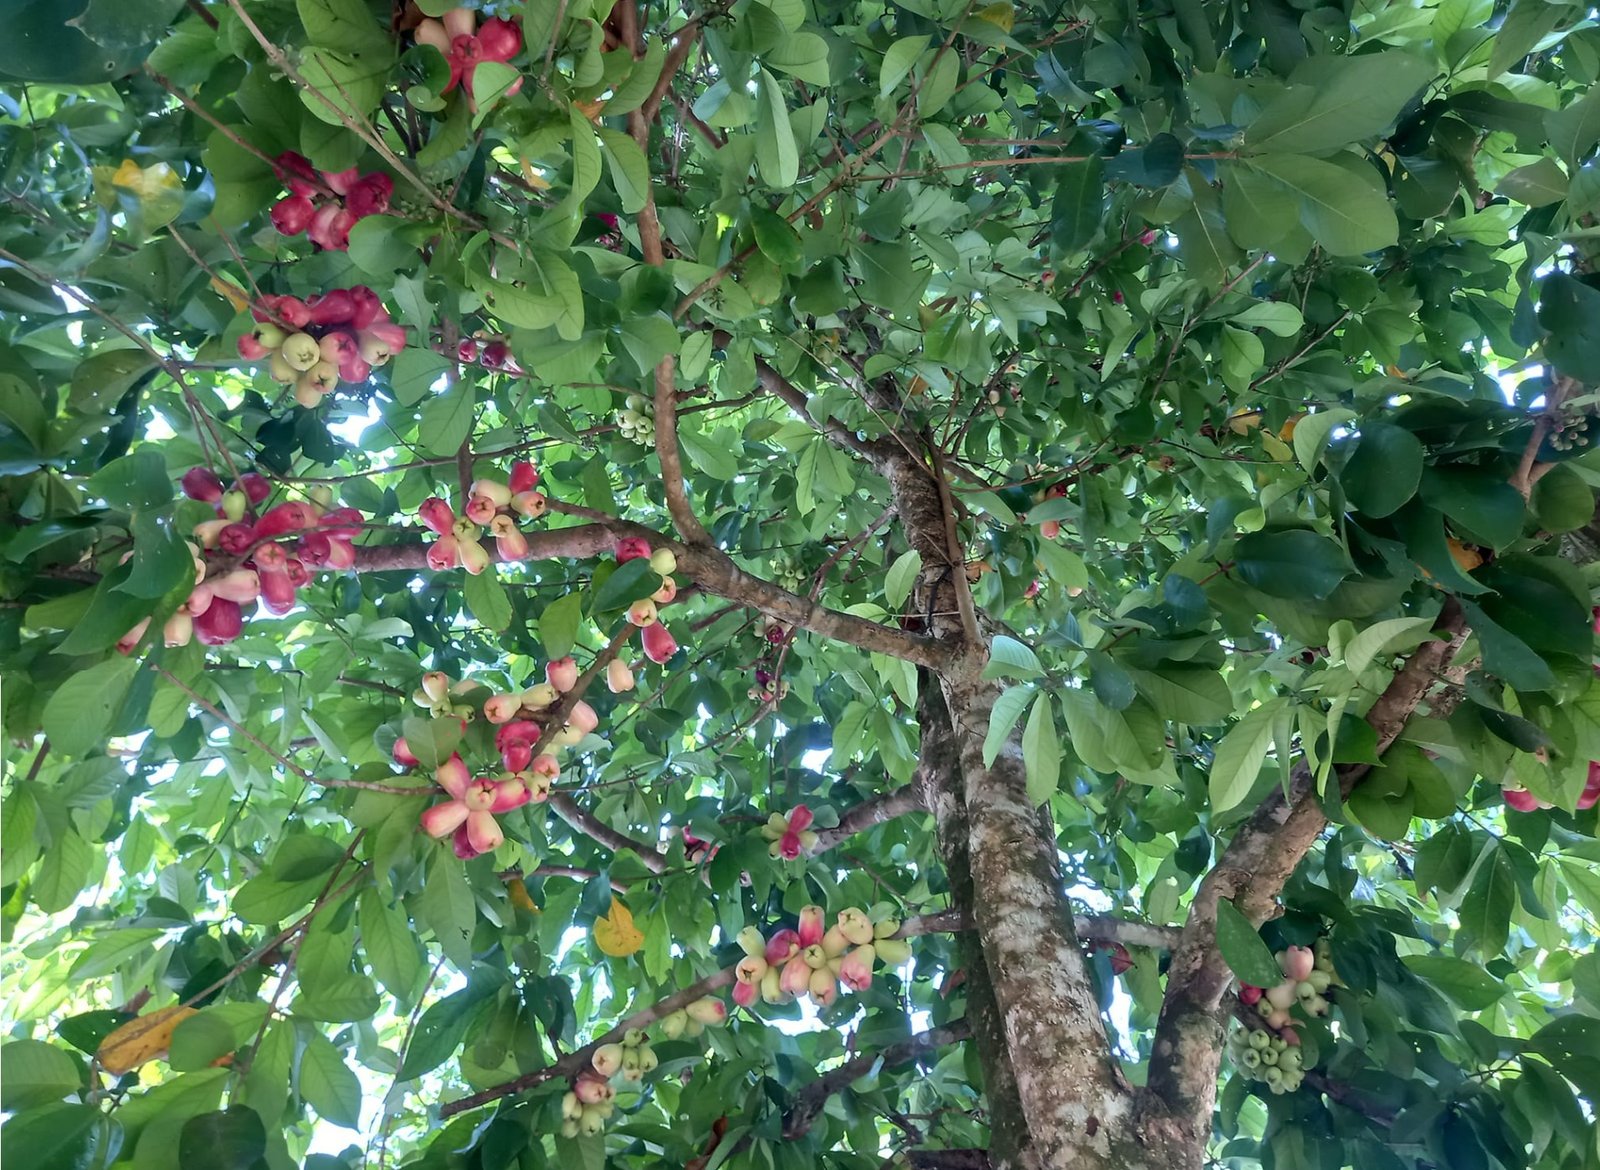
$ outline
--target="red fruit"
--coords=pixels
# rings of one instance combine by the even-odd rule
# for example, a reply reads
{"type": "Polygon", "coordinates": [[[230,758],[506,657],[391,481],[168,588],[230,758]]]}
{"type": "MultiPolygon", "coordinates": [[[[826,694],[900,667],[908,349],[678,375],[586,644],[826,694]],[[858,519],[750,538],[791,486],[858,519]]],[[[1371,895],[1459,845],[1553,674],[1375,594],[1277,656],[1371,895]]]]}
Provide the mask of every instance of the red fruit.
{"type": "MultiPolygon", "coordinates": [[[[337,289],[307,299],[307,303],[311,311],[310,323],[314,325],[341,325],[351,322],[355,312],[355,301],[348,290],[337,289]]],[[[354,341],[352,337],[351,342],[353,349],[354,341]]]]}
{"type": "Polygon", "coordinates": [[[1530,792],[1524,789],[1503,789],[1504,800],[1507,806],[1519,811],[1530,812],[1534,811],[1540,806],[1537,798],[1530,792]]]}
{"type": "Polygon", "coordinates": [[[538,483],[538,472],[532,463],[527,461],[517,461],[511,468],[508,486],[509,490],[513,496],[525,491],[531,491],[538,483]]]}
{"type": "Polygon", "coordinates": [[[1140,235],[1140,243],[1144,246],[1148,247],[1154,244],[1158,237],[1158,233],[1153,229],[1148,229],[1140,235]]]}
{"type": "Polygon", "coordinates": [[[371,364],[360,357],[358,353],[339,363],[339,376],[345,382],[357,385],[367,382],[372,369],[371,364]]]}
{"type": "Polygon", "coordinates": [[[648,543],[644,538],[636,537],[625,537],[617,540],[615,545],[616,559],[619,565],[633,559],[650,557],[651,551],[648,543]]]}
{"type": "Polygon", "coordinates": [[[677,652],[678,646],[663,622],[658,621],[646,627],[643,627],[641,633],[644,652],[651,661],[661,665],[667,662],[677,652]]]}
{"type": "Polygon", "coordinates": [[[356,218],[347,210],[334,204],[328,204],[317,211],[307,230],[308,238],[326,250],[348,250],[348,233],[356,218]]]}
{"type": "Polygon", "coordinates": [[[366,335],[380,341],[392,352],[397,353],[406,346],[407,334],[405,327],[388,320],[375,321],[366,331],[366,335]]]}
{"type": "Polygon", "coordinates": [[[318,191],[317,172],[308,159],[294,151],[285,151],[276,157],[274,164],[276,171],[289,188],[297,194],[310,195],[318,191]]]}
{"type": "Polygon", "coordinates": [[[248,361],[258,361],[266,358],[269,352],[267,348],[254,333],[242,334],[237,340],[236,347],[240,357],[248,361]]]}
{"type": "Polygon", "coordinates": [[[1253,985],[1243,984],[1239,993],[1240,1001],[1248,1006],[1252,1006],[1260,1001],[1264,993],[1264,989],[1253,985]]]}
{"type": "Polygon", "coordinates": [[[360,534],[363,522],[361,511],[351,507],[342,507],[329,511],[319,518],[319,525],[331,536],[339,538],[350,539],[360,534]]]}
{"type": "Polygon", "coordinates": [[[488,368],[497,369],[502,368],[509,358],[509,346],[503,341],[496,340],[488,343],[483,347],[482,364],[488,368]]]}
{"type": "Polygon", "coordinates": [[[330,190],[339,195],[346,195],[360,178],[358,168],[352,167],[344,171],[335,173],[322,172],[323,179],[330,190]]]}
{"type": "Polygon", "coordinates": [[[256,538],[254,526],[244,522],[228,524],[218,535],[218,546],[223,552],[233,555],[241,554],[254,543],[256,538]]]}
{"type": "Polygon", "coordinates": [[[286,571],[292,584],[297,588],[303,587],[310,582],[310,574],[303,561],[296,557],[291,556],[286,559],[286,571]]]}
{"type": "Polygon", "coordinates": [[[523,40],[521,33],[515,24],[499,18],[490,18],[480,26],[477,33],[478,52],[482,58],[503,62],[508,61],[522,50],[523,40]]]}
{"type": "Polygon", "coordinates": [[[294,606],[296,591],[294,584],[286,571],[281,568],[269,570],[258,565],[258,572],[260,580],[262,601],[269,612],[276,615],[287,613],[294,606]]]}
{"type": "Polygon", "coordinates": [[[305,232],[310,225],[316,213],[316,209],[310,199],[302,195],[289,195],[274,205],[270,213],[270,219],[277,231],[287,236],[295,236],[305,232]]]}
{"type": "Polygon", "coordinates": [[[298,501],[289,501],[276,506],[266,512],[255,527],[255,535],[258,539],[274,537],[286,533],[311,529],[316,526],[317,515],[309,505],[298,501]]]}
{"type": "Polygon", "coordinates": [[[387,174],[374,173],[366,176],[353,186],[346,196],[346,206],[357,219],[370,215],[387,213],[393,189],[393,181],[387,174]]]}
{"type": "Polygon", "coordinates": [[[272,294],[263,294],[251,308],[252,317],[259,323],[266,323],[277,319],[277,305],[282,298],[272,294]]]}
{"type": "Polygon", "coordinates": [[[469,364],[476,363],[478,355],[478,344],[476,340],[470,337],[461,340],[458,345],[458,361],[469,364]]]}
{"type": "Polygon", "coordinates": [[[181,486],[186,496],[192,499],[210,503],[217,503],[223,496],[223,486],[218,476],[206,467],[195,467],[186,472],[181,479],[181,486]]]}
{"type": "Polygon", "coordinates": [[[278,298],[275,310],[277,318],[287,325],[296,330],[302,329],[310,322],[311,312],[306,302],[297,297],[285,296],[278,298]]]}
{"type": "Polygon", "coordinates": [[[448,503],[437,497],[432,497],[422,503],[419,509],[419,517],[425,525],[440,536],[452,536],[455,516],[448,503]]]}
{"type": "Polygon", "coordinates": [[[369,286],[359,285],[347,290],[355,309],[349,323],[357,332],[367,329],[375,322],[385,317],[385,311],[380,298],[369,286]]]}
{"type": "Polygon", "coordinates": [[[259,504],[271,494],[271,482],[257,472],[246,472],[239,476],[236,485],[238,489],[244,491],[251,505],[259,504]]]}
{"type": "Polygon", "coordinates": [[[194,617],[194,632],[201,642],[207,645],[221,645],[232,641],[242,631],[242,610],[238,603],[221,598],[214,598],[204,612],[194,617]]]}
{"type": "Polygon", "coordinates": [[[417,767],[421,762],[411,751],[405,739],[401,737],[396,740],[392,750],[392,757],[396,763],[403,767],[417,767]]]}
{"type": "Polygon", "coordinates": [[[333,540],[325,533],[315,532],[301,537],[297,543],[297,553],[304,564],[320,567],[329,565],[332,555],[333,540]]]}
{"type": "Polygon", "coordinates": [[[1114,943],[1111,949],[1110,965],[1114,974],[1123,974],[1134,965],[1131,956],[1124,945],[1120,943],[1114,943]]]}

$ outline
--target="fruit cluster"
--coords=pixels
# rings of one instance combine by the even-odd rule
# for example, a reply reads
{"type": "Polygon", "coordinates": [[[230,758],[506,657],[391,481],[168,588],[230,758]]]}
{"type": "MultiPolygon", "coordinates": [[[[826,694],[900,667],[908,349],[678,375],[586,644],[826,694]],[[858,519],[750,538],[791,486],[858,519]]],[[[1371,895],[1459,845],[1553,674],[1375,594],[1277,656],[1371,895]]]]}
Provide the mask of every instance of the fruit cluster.
{"type": "Polygon", "coordinates": [[[492,562],[481,540],[485,526],[494,538],[498,555],[502,561],[520,561],[530,556],[528,542],[517,526],[517,516],[536,520],[549,508],[547,498],[535,489],[539,476],[533,464],[523,461],[513,464],[508,482],[485,478],[472,483],[463,515],[458,517],[445,499],[432,497],[422,503],[419,514],[424,524],[440,538],[427,548],[428,566],[439,571],[460,566],[473,575],[482,573],[492,562]]]}
{"type": "MultiPolygon", "coordinates": [[[[522,50],[523,34],[514,22],[492,17],[478,26],[476,10],[459,7],[447,11],[440,19],[428,18],[421,21],[414,33],[417,43],[433,46],[444,55],[451,75],[442,92],[447,94],[459,86],[467,94],[470,107],[476,112],[473,90],[473,76],[479,61],[508,62],[522,50]]],[[[523,79],[519,78],[506,90],[506,96],[514,95],[520,90],[523,79]]]]}
{"type": "MultiPolygon", "coordinates": [[[[619,1043],[600,1044],[591,1055],[591,1067],[580,1072],[562,1099],[562,1136],[569,1137],[598,1135],[614,1111],[617,1092],[612,1080],[619,1076],[626,1084],[637,1084],[657,1067],[657,1058],[642,1029],[628,1029],[619,1043]]],[[[720,1024],[726,1021],[726,1006],[719,1000],[707,996],[669,1014],[660,1021],[661,1030],[669,1041],[684,1035],[698,1036],[706,1026],[720,1024]]]]}
{"type": "Polygon", "coordinates": [[[387,174],[377,172],[361,175],[355,167],[336,173],[317,170],[303,155],[290,151],[279,154],[274,165],[290,193],[275,204],[270,213],[271,222],[281,234],[292,237],[305,233],[313,243],[326,250],[348,250],[350,229],[365,216],[387,213],[394,182],[387,174]]]}
{"type": "Polygon", "coordinates": [[[504,370],[511,374],[519,374],[523,372],[511,355],[508,344],[503,337],[480,333],[459,340],[457,347],[457,360],[464,364],[481,364],[485,369],[504,370]]]}
{"type": "Polygon", "coordinates": [[[1301,1050],[1292,1030],[1286,1030],[1283,1035],[1274,1035],[1265,1029],[1241,1028],[1231,1032],[1228,1047],[1233,1067],[1247,1079],[1263,1082],[1274,1095],[1293,1093],[1301,1087],[1304,1074],[1301,1050]]]}
{"type": "Polygon", "coordinates": [[[433,772],[434,780],[450,799],[424,810],[420,818],[422,829],[435,840],[452,835],[456,855],[465,860],[497,849],[504,839],[504,833],[494,816],[548,798],[549,780],[531,773],[507,772],[495,778],[485,777],[474,778],[459,754],[454,753],[433,772]]]}
{"type": "Polygon", "coordinates": [[[759,1000],[774,1005],[786,1003],[797,997],[809,996],[818,1007],[827,1007],[836,1001],[841,985],[848,991],[861,992],[870,987],[874,965],[880,961],[889,966],[897,966],[910,959],[910,945],[893,937],[901,927],[890,906],[881,903],[872,914],[852,906],[838,912],[833,925],[825,928],[825,908],[812,904],[801,909],[796,929],[782,928],[767,939],[756,927],[746,927],[736,938],[743,955],[735,970],[734,1002],[749,1009],[759,1000]]]}
{"type": "Polygon", "coordinates": [[[633,559],[648,558],[650,567],[660,578],[660,585],[650,596],[632,602],[627,612],[627,620],[641,631],[641,642],[645,654],[653,663],[664,664],[678,651],[678,645],[659,617],[659,608],[675,601],[678,587],[673,575],[677,568],[676,554],[668,548],[652,551],[646,539],[636,537],[623,537],[615,542],[615,557],[619,566],[633,559]]]}
{"type": "Polygon", "coordinates": [[[762,836],[769,841],[768,852],[772,859],[795,860],[815,849],[819,840],[818,834],[810,829],[814,817],[807,805],[798,805],[787,814],[773,812],[760,830],[762,836]]]}
{"type": "Polygon", "coordinates": [[[1330,1005],[1324,995],[1337,979],[1326,940],[1318,940],[1315,947],[1291,946],[1275,955],[1284,976],[1283,981],[1267,989],[1247,984],[1241,986],[1240,998],[1246,1005],[1255,1007],[1271,1029],[1286,1029],[1293,1022],[1289,1009],[1298,1004],[1308,1015],[1325,1016],[1330,1005]]]}
{"type": "Polygon", "coordinates": [[[364,384],[374,367],[385,365],[407,343],[406,329],[394,322],[375,292],[367,286],[353,286],[302,299],[291,296],[263,296],[251,310],[258,326],[238,339],[238,354],[247,361],[268,360],[268,371],[273,380],[293,387],[297,404],[312,409],[341,382],[364,384]]]}
{"type": "Polygon", "coordinates": [[[618,411],[616,415],[620,434],[625,440],[643,446],[653,446],[655,430],[653,415],[653,403],[641,394],[630,394],[626,400],[624,408],[618,411]]]}
{"type": "MultiPolygon", "coordinates": [[[[208,467],[193,467],[180,478],[181,489],[189,498],[214,505],[217,518],[196,525],[190,547],[197,566],[193,592],[163,626],[165,645],[183,646],[196,636],[206,645],[228,644],[242,631],[243,607],[260,599],[270,614],[281,615],[294,608],[297,590],[309,582],[312,568],[349,569],[355,564],[354,539],[362,531],[362,514],[354,508],[331,508],[332,494],[325,487],[313,492],[311,501],[283,501],[258,515],[256,508],[271,496],[271,483],[256,472],[243,473],[229,489],[208,467]],[[207,576],[214,567],[208,559],[213,553],[228,566],[214,577],[207,576]]],[[[146,618],[116,644],[123,653],[131,652],[149,626],[146,618]]]]}

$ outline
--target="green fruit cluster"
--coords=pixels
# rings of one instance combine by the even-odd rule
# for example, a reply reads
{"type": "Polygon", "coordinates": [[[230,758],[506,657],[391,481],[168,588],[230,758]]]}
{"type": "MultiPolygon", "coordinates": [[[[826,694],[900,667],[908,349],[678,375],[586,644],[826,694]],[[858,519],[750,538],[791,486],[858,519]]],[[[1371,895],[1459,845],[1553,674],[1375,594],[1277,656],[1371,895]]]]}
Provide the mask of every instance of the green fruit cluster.
{"type": "Polygon", "coordinates": [[[1266,1030],[1239,1028],[1231,1034],[1228,1044],[1229,1056],[1236,1071],[1248,1079],[1264,1083],[1274,1095],[1293,1093],[1301,1087],[1304,1074],[1300,1049],[1266,1030]]]}
{"type": "Polygon", "coordinates": [[[653,403],[642,395],[633,394],[628,396],[624,408],[617,412],[619,431],[624,439],[642,446],[653,445],[655,429],[653,417],[653,403]]]}

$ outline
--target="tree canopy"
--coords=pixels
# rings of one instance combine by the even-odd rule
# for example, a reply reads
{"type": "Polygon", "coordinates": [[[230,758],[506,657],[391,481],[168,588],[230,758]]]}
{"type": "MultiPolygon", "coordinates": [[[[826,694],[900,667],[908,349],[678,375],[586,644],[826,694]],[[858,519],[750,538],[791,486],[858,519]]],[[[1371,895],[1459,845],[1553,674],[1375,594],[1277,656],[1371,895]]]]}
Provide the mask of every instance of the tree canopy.
{"type": "Polygon", "coordinates": [[[38,1170],[248,1170],[899,1167],[1562,1170],[1600,1168],[1600,685],[1595,666],[1600,305],[1600,32],[1585,5],[1539,0],[1149,0],[483,0],[20,0],[0,46],[0,668],[4,677],[2,1154],[38,1170]]]}

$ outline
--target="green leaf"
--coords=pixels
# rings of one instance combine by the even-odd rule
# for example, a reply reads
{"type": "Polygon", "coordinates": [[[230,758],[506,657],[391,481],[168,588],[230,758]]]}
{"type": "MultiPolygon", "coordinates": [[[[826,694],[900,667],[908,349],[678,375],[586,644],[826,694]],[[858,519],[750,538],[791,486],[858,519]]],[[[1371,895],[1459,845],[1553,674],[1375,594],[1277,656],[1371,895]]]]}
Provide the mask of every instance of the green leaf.
{"type": "MultiPolygon", "coordinates": [[[[1558,110],[1549,111],[1545,116],[1545,123],[1550,135],[1551,145],[1569,166],[1576,168],[1600,140],[1600,94],[1591,88],[1587,93],[1558,110]]],[[[1560,175],[1552,160],[1544,159],[1534,166],[1546,163],[1548,170],[1560,175]]]]}
{"type": "Polygon", "coordinates": [[[1226,899],[1219,899],[1216,906],[1216,938],[1220,955],[1241,982],[1264,988],[1274,986],[1283,980],[1282,970],[1257,930],[1232,902],[1226,899]]]}
{"type": "Polygon", "coordinates": [[[90,491],[102,498],[112,507],[130,511],[160,507],[170,502],[173,495],[173,481],[164,460],[154,447],[143,447],[133,453],[112,461],[93,475],[88,484],[90,491]]]}
{"type": "Polygon", "coordinates": [[[1083,162],[1062,167],[1059,173],[1051,213],[1051,238],[1054,246],[1064,252],[1073,252],[1086,247],[1098,233],[1105,214],[1105,186],[1103,165],[1097,156],[1083,162]]]}
{"type": "Polygon", "coordinates": [[[879,95],[885,97],[906,78],[924,51],[929,47],[931,37],[920,34],[899,39],[885,53],[879,76],[879,95]]]}
{"type": "Polygon", "coordinates": [[[67,975],[69,981],[85,981],[112,973],[133,957],[148,958],[152,951],[151,944],[165,934],[163,930],[151,928],[126,928],[111,931],[95,939],[77,958],[67,975]]]}
{"type": "Polygon", "coordinates": [[[5,1067],[5,1077],[0,1083],[0,1107],[8,1111],[14,1111],[59,1100],[78,1091],[84,1081],[82,1070],[73,1056],[64,1050],[43,1042],[29,1039],[19,1039],[0,1045],[0,1061],[5,1067]]]}
{"type": "Polygon", "coordinates": [[[775,78],[764,69],[758,71],[756,138],[756,163],[762,179],[768,186],[780,190],[788,190],[794,186],[799,177],[799,154],[782,90],[775,78]]]}
{"type": "Polygon", "coordinates": [[[1261,328],[1280,337],[1292,337],[1298,334],[1304,326],[1304,319],[1301,311],[1292,304],[1284,302],[1257,302],[1231,318],[1234,324],[1250,328],[1261,328]]]}
{"type": "Polygon", "coordinates": [[[1465,1010],[1474,1012],[1485,1010],[1501,999],[1508,990],[1504,981],[1493,977],[1476,964],[1444,955],[1428,954],[1403,956],[1401,961],[1410,971],[1441,991],[1465,1010]]]}
{"type": "Polygon", "coordinates": [[[402,732],[412,753],[417,757],[422,768],[430,771],[436,768],[459,748],[463,734],[459,719],[406,716],[402,723],[402,732]]]}
{"type": "MultiPolygon", "coordinates": [[[[605,103],[604,112],[607,117],[622,115],[639,108],[653,90],[660,76],[666,54],[665,45],[659,40],[652,40],[639,60],[635,61],[625,80],[615,86],[611,96],[605,103]]],[[[593,138],[592,126],[588,137],[593,138]]]]}
{"type": "Polygon", "coordinates": [[[411,406],[436,389],[450,364],[443,356],[430,349],[418,347],[407,347],[396,355],[390,368],[391,386],[397,399],[402,405],[411,406]]]}
{"type": "Polygon", "coordinates": [[[1534,486],[1531,503],[1534,514],[1541,528],[1552,533],[1567,533],[1583,527],[1594,519],[1596,510],[1595,494],[1582,474],[1569,465],[1564,463],[1549,466],[1546,473],[1534,486]]]}
{"type": "Polygon", "coordinates": [[[629,135],[602,127],[598,131],[609,172],[623,212],[634,215],[644,207],[650,181],[648,163],[636,142],[629,135]]]}
{"type": "Polygon", "coordinates": [[[302,980],[301,988],[302,994],[294,1001],[293,1012],[303,1018],[333,1022],[353,1022],[367,1019],[378,1011],[380,1000],[372,981],[364,975],[346,973],[321,980],[312,992],[302,980]]]}
{"type": "Polygon", "coordinates": [[[1308,471],[1313,470],[1326,449],[1334,431],[1357,417],[1353,411],[1341,406],[1314,412],[1300,420],[1293,433],[1293,444],[1297,461],[1308,471]]]}
{"type": "Polygon", "coordinates": [[[1357,510],[1373,518],[1387,517],[1396,511],[1415,495],[1422,478],[1425,451],[1422,444],[1413,433],[1398,426],[1377,422],[1363,423],[1353,452],[1340,472],[1340,483],[1350,501],[1357,510]]]}
{"type": "Polygon", "coordinates": [[[960,60],[956,53],[944,49],[934,56],[921,79],[916,95],[917,116],[925,120],[933,118],[946,106],[953,95],[959,80],[960,60]]]}
{"type": "Polygon", "coordinates": [[[1539,691],[1551,689],[1556,685],[1556,677],[1550,666],[1521,639],[1489,618],[1482,608],[1470,601],[1461,601],[1469,625],[1482,648],[1484,669],[1502,679],[1517,691],[1539,691]]]}
{"type": "Polygon", "coordinates": [[[243,921],[256,924],[267,925],[282,921],[310,904],[325,886],[325,878],[318,876],[296,881],[281,881],[265,875],[261,875],[248,880],[239,888],[232,901],[233,912],[243,921]]]}
{"type": "Polygon", "coordinates": [[[1011,732],[1034,693],[1032,688],[1018,685],[1007,688],[996,700],[992,709],[983,749],[985,767],[991,767],[1003,748],[1011,732]]]}
{"type": "Polygon", "coordinates": [[[375,978],[403,1005],[411,1004],[424,964],[422,950],[403,909],[389,906],[377,890],[369,887],[360,894],[359,919],[362,950],[375,978]]]}
{"type": "Polygon", "coordinates": [[[575,591],[563,595],[545,606],[539,618],[539,637],[547,656],[552,659],[564,657],[569,654],[575,645],[583,611],[583,594],[575,591]]]}
{"type": "Polygon", "coordinates": [[[179,1170],[261,1170],[265,1167],[266,1133],[262,1119],[251,1107],[235,1106],[224,1110],[201,1114],[188,1120],[183,1127],[179,1142],[179,1170]]]}
{"type": "Polygon", "coordinates": [[[1352,570],[1343,548],[1329,538],[1305,529],[1288,529],[1247,534],[1236,543],[1233,555],[1235,570],[1245,582],[1271,596],[1295,599],[1325,599],[1332,593],[1352,570]]]}
{"type": "Polygon", "coordinates": [[[476,906],[472,892],[461,870],[461,863],[444,847],[432,855],[429,878],[415,907],[415,913],[420,923],[431,929],[448,959],[462,972],[470,970],[472,963],[471,942],[477,919],[476,906]]]}
{"type": "MultiPolygon", "coordinates": [[[[390,277],[397,271],[411,266],[418,258],[418,248],[408,241],[403,231],[407,221],[399,217],[384,215],[366,215],[350,229],[348,252],[351,260],[366,273],[376,277],[390,277]]],[[[403,353],[412,352],[415,347],[408,347],[403,353]]]]}
{"type": "Polygon", "coordinates": [[[52,695],[43,711],[43,724],[53,749],[67,755],[82,756],[104,743],[138,669],[138,662],[130,657],[116,655],[72,676],[52,695]]]}
{"type": "Polygon", "coordinates": [[[1565,19],[1567,11],[1564,5],[1547,3],[1542,0],[1513,0],[1509,11],[1494,35],[1485,80],[1492,81],[1521,60],[1565,19]]]}
{"type": "Polygon", "coordinates": [[[480,574],[468,574],[463,584],[463,597],[470,611],[485,628],[501,632],[510,626],[513,612],[510,597],[492,565],[480,574]]]}
{"type": "Polygon", "coordinates": [[[1219,672],[1212,668],[1171,664],[1149,671],[1130,667],[1126,668],[1141,693],[1153,704],[1164,719],[1191,725],[1208,725],[1224,721],[1233,711],[1233,697],[1226,681],[1219,672]]]}
{"type": "Polygon", "coordinates": [[[1279,706],[1274,703],[1253,709],[1237,722],[1216,746],[1209,773],[1210,804],[1213,814],[1225,812],[1239,805],[1252,790],[1273,740],[1273,722],[1279,706]]]}
{"type": "Polygon", "coordinates": [[[1398,222],[1392,206],[1374,177],[1370,179],[1338,164],[1300,155],[1273,155],[1248,158],[1244,163],[1278,182],[1299,201],[1301,222],[1317,243],[1336,256],[1357,256],[1394,245],[1398,238],[1398,222]]]}
{"type": "Polygon", "coordinates": [[[349,1129],[358,1129],[360,1122],[361,1086],[354,1072],[350,1070],[339,1050],[316,1028],[302,1028],[298,1030],[304,1047],[300,1059],[298,1081],[299,1094],[322,1118],[349,1129]]]}
{"type": "Polygon", "coordinates": [[[1393,124],[1405,105],[1437,72],[1434,64],[1394,49],[1355,56],[1308,56],[1291,77],[1291,86],[1267,105],[1245,131],[1245,151],[1254,154],[1289,152],[1296,154],[1323,154],[1378,135],[1393,124]]]}
{"type": "Polygon", "coordinates": [[[1502,846],[1495,845],[1486,852],[1458,911],[1463,932],[1477,951],[1487,957],[1497,955],[1504,949],[1508,937],[1511,914],[1516,898],[1516,878],[1512,863],[1502,846]]]}
{"type": "Polygon", "coordinates": [[[64,910],[76,900],[88,883],[96,858],[95,850],[76,831],[68,830],[59,835],[44,851],[30,891],[33,901],[42,912],[53,913],[64,910]]]}
{"type": "Polygon", "coordinates": [[[473,1002],[465,992],[457,992],[430,1005],[420,1018],[407,1046],[396,1077],[401,1081],[412,1080],[436,1068],[450,1058],[460,1046],[472,1017],[473,1002]]]}
{"type": "Polygon", "coordinates": [[[1428,638],[1433,622],[1430,617],[1392,619],[1376,623],[1364,629],[1344,647],[1344,660],[1351,673],[1358,676],[1364,672],[1381,656],[1389,656],[1410,651],[1428,638]]]}
{"type": "Polygon", "coordinates": [[[115,1163],[123,1144],[123,1129],[116,1118],[93,1105],[61,1103],[15,1113],[0,1129],[0,1160],[10,1166],[26,1166],[39,1170],[97,1170],[115,1163]]]}
{"type": "Polygon", "coordinates": [[[169,1050],[169,1063],[177,1071],[193,1071],[209,1067],[220,1057],[235,1052],[253,1041],[270,1014],[269,1005],[259,1002],[231,1002],[217,1004],[203,1009],[196,1015],[182,1021],[173,1032],[169,1050]]]}
{"type": "Polygon", "coordinates": [[[634,601],[648,597],[661,588],[661,577],[651,566],[648,557],[636,557],[622,564],[610,574],[596,592],[591,606],[595,614],[611,612],[625,608],[634,601]]]}
{"type": "Polygon", "coordinates": [[[801,31],[793,33],[777,47],[761,56],[762,63],[771,68],[788,74],[808,84],[825,88],[832,84],[828,61],[829,57],[827,42],[815,33],[801,31]]]}
{"type": "Polygon", "coordinates": [[[1043,667],[1034,651],[1023,643],[1006,635],[996,635],[991,644],[989,661],[985,667],[982,677],[986,679],[1007,678],[1029,679],[1044,674],[1043,667]]]}
{"type": "Polygon", "coordinates": [[[418,431],[423,449],[435,455],[454,455],[472,431],[476,399],[475,387],[470,379],[462,379],[427,401],[422,408],[418,431]]]}
{"type": "Polygon", "coordinates": [[[905,603],[920,572],[922,560],[921,555],[917,550],[908,550],[897,558],[889,568],[885,576],[885,591],[889,609],[898,611],[905,603]]]}
{"type": "Polygon", "coordinates": [[[1035,806],[1042,804],[1059,789],[1061,766],[1063,756],[1048,693],[1041,693],[1034,702],[1021,739],[1028,797],[1035,806]]]}
{"type": "Polygon", "coordinates": [[[386,31],[374,18],[368,5],[362,0],[296,0],[296,6],[301,22],[312,44],[358,56],[368,54],[382,58],[389,54],[391,45],[386,31]]]}
{"type": "Polygon", "coordinates": [[[1537,315],[1539,324],[1547,333],[1543,346],[1545,354],[1557,370],[1581,382],[1592,383],[1600,382],[1600,291],[1563,272],[1555,272],[1546,278],[1541,288],[1537,315]]]}

